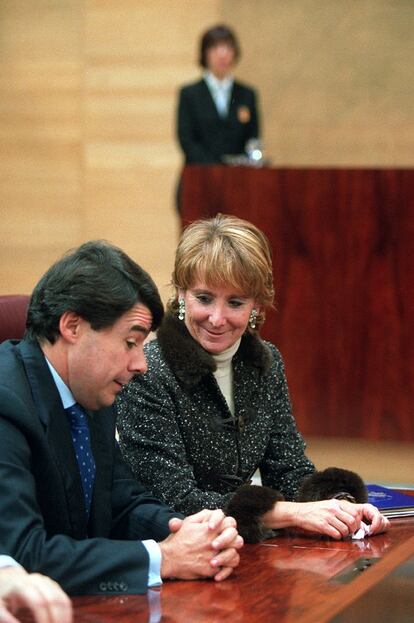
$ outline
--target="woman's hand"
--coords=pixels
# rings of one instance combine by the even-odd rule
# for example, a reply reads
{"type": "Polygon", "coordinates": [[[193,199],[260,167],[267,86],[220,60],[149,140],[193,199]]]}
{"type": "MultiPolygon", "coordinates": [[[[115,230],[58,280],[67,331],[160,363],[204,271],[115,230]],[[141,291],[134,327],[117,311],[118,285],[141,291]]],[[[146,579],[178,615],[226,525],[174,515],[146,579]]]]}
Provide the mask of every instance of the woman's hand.
{"type": "Polygon", "coordinates": [[[365,503],[365,504],[358,505],[362,508],[362,520],[366,523],[370,525],[369,535],[378,534],[387,531],[390,526],[390,522],[389,519],[382,515],[376,507],[369,503],[365,503]]]}
{"type": "Polygon", "coordinates": [[[360,506],[344,500],[331,499],[314,502],[296,503],[296,506],[293,519],[294,525],[306,531],[325,535],[335,539],[340,539],[350,536],[359,528],[362,517],[362,512],[360,506]]]}
{"type": "Polygon", "coordinates": [[[261,517],[267,527],[275,529],[286,527],[297,527],[307,532],[321,534],[337,540],[350,536],[356,532],[360,526],[362,520],[370,525],[370,535],[385,531],[389,526],[389,520],[382,516],[378,510],[370,504],[355,504],[345,500],[330,499],[314,502],[277,502],[273,509],[261,517]]]}

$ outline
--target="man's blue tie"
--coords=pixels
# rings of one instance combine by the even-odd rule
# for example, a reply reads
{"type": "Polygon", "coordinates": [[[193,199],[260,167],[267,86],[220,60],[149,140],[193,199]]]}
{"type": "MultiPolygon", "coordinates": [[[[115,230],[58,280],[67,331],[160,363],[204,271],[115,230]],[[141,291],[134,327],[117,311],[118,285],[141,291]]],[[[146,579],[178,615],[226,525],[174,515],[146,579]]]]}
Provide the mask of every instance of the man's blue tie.
{"type": "Polygon", "coordinates": [[[84,493],[87,519],[89,518],[96,468],[91,448],[88,423],[86,414],[82,407],[77,402],[73,405],[65,410],[68,416],[71,429],[73,443],[78,464],[84,493]]]}

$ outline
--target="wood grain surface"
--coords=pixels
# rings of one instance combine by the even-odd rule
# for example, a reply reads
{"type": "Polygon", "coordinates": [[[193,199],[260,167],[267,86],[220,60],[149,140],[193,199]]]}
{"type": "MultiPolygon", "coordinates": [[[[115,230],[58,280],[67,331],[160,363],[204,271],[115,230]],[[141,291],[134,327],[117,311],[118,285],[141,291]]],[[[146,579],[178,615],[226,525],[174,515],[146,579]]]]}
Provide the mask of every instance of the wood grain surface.
{"type": "MultiPolygon", "coordinates": [[[[337,542],[292,535],[285,535],[262,544],[245,546],[239,567],[230,579],[222,583],[210,581],[197,581],[193,582],[175,581],[165,582],[159,593],[162,623],[254,623],[272,621],[284,623],[321,623],[328,621],[362,596],[414,553],[414,519],[393,522],[390,532],[360,541],[347,541],[337,542]],[[349,584],[340,584],[334,577],[356,560],[360,558],[380,557],[379,561],[349,584]]],[[[149,607],[147,596],[118,596],[114,597],[80,597],[74,599],[75,623],[138,623],[149,622],[149,607]]]]}

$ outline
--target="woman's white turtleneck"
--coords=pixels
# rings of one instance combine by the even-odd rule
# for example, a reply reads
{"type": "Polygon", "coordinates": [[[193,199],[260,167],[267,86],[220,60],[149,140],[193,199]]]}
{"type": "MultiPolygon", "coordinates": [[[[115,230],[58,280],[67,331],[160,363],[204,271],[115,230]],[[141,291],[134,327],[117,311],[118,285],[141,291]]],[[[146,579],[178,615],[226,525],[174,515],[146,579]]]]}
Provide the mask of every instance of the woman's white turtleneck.
{"type": "Polygon", "coordinates": [[[216,355],[212,355],[217,367],[216,371],[213,374],[226,401],[230,411],[234,416],[235,410],[234,404],[233,383],[233,374],[232,359],[239,347],[241,341],[241,337],[230,347],[224,351],[216,355]]]}

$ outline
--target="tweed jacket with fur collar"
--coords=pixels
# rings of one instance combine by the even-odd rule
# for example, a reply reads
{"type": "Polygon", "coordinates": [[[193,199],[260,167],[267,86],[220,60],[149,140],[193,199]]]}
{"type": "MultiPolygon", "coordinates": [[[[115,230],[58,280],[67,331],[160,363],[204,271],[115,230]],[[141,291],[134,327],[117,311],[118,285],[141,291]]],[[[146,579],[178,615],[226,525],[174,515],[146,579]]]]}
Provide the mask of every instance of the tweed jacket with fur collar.
{"type": "Polygon", "coordinates": [[[250,332],[244,334],[239,348],[233,358],[235,416],[233,417],[212,373],[215,369],[215,360],[189,334],[184,323],[168,312],[158,332],[157,339],[147,344],[145,348],[149,371],[133,379],[117,399],[118,423],[121,449],[136,478],[167,504],[187,515],[204,508],[225,507],[237,488],[249,479],[259,466],[263,484],[279,491],[288,499],[293,499],[306,475],[314,472],[314,467],[304,454],[305,444],[297,430],[292,414],[282,358],[277,349],[250,332]]]}

